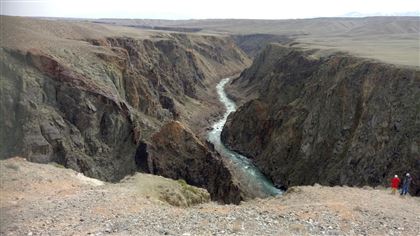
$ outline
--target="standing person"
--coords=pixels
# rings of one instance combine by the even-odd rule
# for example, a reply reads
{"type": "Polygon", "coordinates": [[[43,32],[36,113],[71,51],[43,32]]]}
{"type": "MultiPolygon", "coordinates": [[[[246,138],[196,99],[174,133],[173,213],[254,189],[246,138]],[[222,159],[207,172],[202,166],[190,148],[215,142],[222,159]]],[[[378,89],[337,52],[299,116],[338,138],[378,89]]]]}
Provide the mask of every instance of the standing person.
{"type": "Polygon", "coordinates": [[[393,179],[392,177],[391,184],[392,192],[390,193],[395,194],[398,188],[400,183],[400,178],[399,180],[398,175],[395,175],[393,179]]]}
{"type": "Polygon", "coordinates": [[[401,191],[401,195],[406,195],[408,193],[410,184],[411,184],[412,178],[409,173],[407,173],[403,181],[403,186],[401,191]]]}

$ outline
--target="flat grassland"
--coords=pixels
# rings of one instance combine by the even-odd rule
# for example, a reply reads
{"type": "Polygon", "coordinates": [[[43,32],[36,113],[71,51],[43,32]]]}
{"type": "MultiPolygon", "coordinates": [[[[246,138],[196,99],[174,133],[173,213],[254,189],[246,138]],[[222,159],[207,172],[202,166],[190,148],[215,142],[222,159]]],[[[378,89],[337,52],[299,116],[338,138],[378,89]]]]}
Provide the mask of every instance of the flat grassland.
{"type": "Polygon", "coordinates": [[[154,27],[164,27],[176,29],[187,28],[200,29],[199,33],[215,33],[239,35],[264,34],[286,36],[293,39],[303,47],[329,50],[333,52],[338,51],[342,51],[350,53],[357,56],[379,60],[387,63],[408,66],[420,67],[420,17],[367,17],[365,18],[326,18],[304,19],[278,20],[248,20],[244,19],[190,20],[170,21],[172,20],[147,20],[107,19],[97,20],[97,22],[110,23],[120,25],[149,28],[154,27]]]}

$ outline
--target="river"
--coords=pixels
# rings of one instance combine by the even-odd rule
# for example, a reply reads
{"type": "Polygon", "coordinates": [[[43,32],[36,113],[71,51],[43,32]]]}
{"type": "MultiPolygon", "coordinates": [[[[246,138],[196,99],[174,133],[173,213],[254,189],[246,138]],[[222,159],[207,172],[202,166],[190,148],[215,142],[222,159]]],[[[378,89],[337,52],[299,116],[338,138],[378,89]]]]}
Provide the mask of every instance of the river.
{"type": "Polygon", "coordinates": [[[225,160],[229,168],[234,174],[246,196],[250,198],[258,197],[262,198],[270,196],[274,196],[282,193],[282,191],[274,187],[271,181],[267,179],[251,161],[246,157],[227,148],[221,141],[221,134],[223,127],[226,122],[228,115],[236,110],[236,104],[230,99],[226,95],[224,87],[230,80],[230,78],[225,78],[218,83],[216,88],[220,101],[224,104],[226,111],[223,117],[212,126],[213,129],[208,133],[208,139],[215,147],[215,148],[225,160]]]}

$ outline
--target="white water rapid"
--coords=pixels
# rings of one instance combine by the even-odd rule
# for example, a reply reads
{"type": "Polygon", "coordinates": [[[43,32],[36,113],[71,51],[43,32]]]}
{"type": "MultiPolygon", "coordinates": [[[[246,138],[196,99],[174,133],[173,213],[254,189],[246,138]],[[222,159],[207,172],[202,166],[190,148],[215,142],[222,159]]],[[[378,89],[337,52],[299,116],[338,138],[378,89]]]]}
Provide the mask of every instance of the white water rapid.
{"type": "Polygon", "coordinates": [[[241,187],[249,197],[263,197],[274,196],[282,193],[282,191],[274,187],[271,181],[268,180],[252,163],[248,158],[228,149],[221,141],[221,134],[223,127],[227,120],[228,115],[236,110],[236,105],[232,100],[228,98],[223,87],[231,80],[228,77],[219,82],[216,88],[221,102],[225,105],[226,111],[223,117],[212,126],[213,129],[208,133],[208,140],[213,144],[215,148],[227,162],[229,167],[239,182],[241,187]]]}

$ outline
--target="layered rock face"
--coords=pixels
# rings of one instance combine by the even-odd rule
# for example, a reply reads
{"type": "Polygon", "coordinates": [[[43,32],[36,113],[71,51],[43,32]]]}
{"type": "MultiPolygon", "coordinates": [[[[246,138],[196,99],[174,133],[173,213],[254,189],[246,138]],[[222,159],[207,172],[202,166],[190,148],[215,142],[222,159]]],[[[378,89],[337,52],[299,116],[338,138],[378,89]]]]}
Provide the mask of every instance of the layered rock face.
{"type": "Polygon", "coordinates": [[[336,54],[317,58],[318,53],[271,44],[264,50],[249,69],[245,70],[237,80],[233,81],[231,88],[246,92],[247,97],[254,94],[257,98],[247,102],[235,113],[230,115],[222,133],[222,140],[231,148],[253,159],[258,167],[279,186],[288,186],[320,183],[326,185],[388,185],[391,177],[396,173],[401,176],[407,172],[411,173],[415,181],[411,187],[411,193],[420,196],[420,71],[416,68],[403,68],[342,54],[336,54]]]}
{"type": "MultiPolygon", "coordinates": [[[[110,28],[100,29],[107,34],[96,36],[94,29],[99,25],[76,23],[62,23],[55,21],[27,20],[19,18],[1,17],[7,37],[2,38],[1,60],[0,141],[0,157],[4,158],[19,155],[35,162],[45,163],[54,161],[92,177],[110,181],[116,181],[142,168],[136,161],[136,151],[146,143],[153,143],[151,138],[164,124],[176,119],[187,125],[194,125],[186,111],[207,106],[208,84],[220,78],[243,70],[249,63],[248,57],[238,48],[230,38],[224,37],[148,32],[139,31],[135,29],[123,29],[130,32],[120,33],[119,29],[110,28]],[[21,44],[17,36],[28,36],[27,44],[21,44]],[[17,35],[15,42],[10,35],[17,35]],[[68,32],[76,32],[74,37],[68,32]],[[35,31],[43,29],[41,34],[35,31]]],[[[211,181],[207,179],[196,183],[201,186],[213,186],[202,181],[211,181]]],[[[179,146],[186,144],[183,140],[177,140],[179,146]]],[[[199,142],[193,138],[192,143],[199,142]]],[[[222,198],[223,194],[215,195],[222,198]]]]}
{"type": "Polygon", "coordinates": [[[163,126],[161,130],[153,135],[150,144],[144,144],[140,145],[136,155],[136,162],[143,171],[174,179],[184,179],[188,184],[203,187],[207,189],[211,195],[212,199],[220,199],[227,203],[239,203],[243,198],[240,190],[237,184],[235,184],[232,175],[224,164],[220,156],[210,151],[208,147],[204,144],[187,128],[178,121],[174,121],[163,126]]]}

